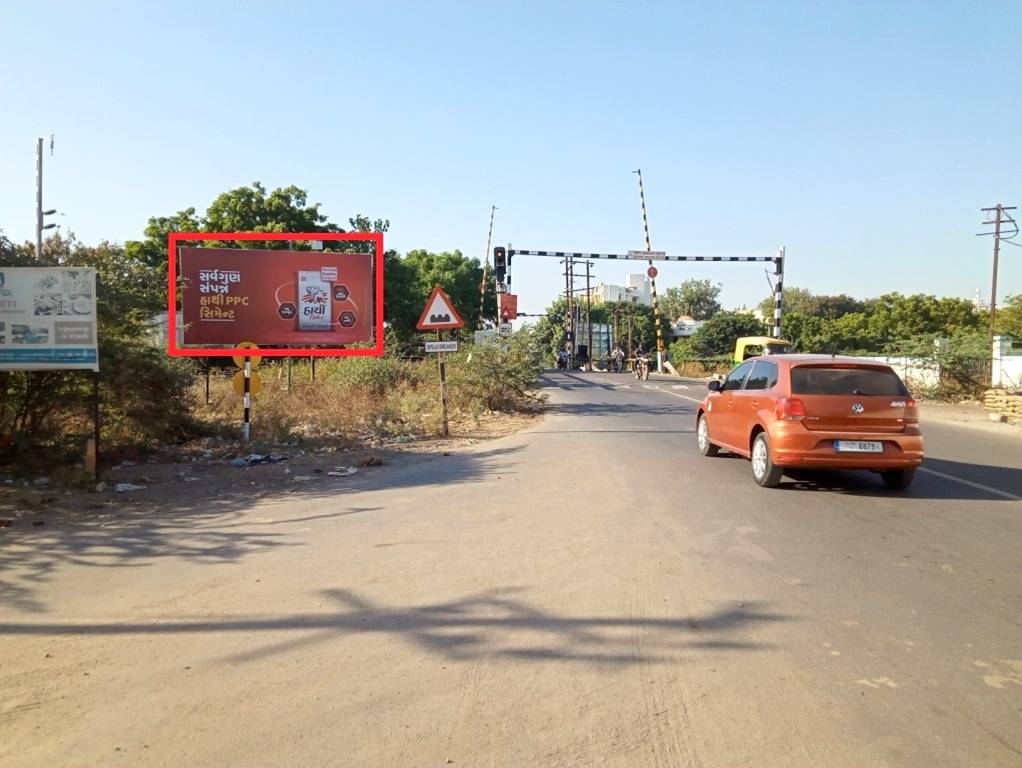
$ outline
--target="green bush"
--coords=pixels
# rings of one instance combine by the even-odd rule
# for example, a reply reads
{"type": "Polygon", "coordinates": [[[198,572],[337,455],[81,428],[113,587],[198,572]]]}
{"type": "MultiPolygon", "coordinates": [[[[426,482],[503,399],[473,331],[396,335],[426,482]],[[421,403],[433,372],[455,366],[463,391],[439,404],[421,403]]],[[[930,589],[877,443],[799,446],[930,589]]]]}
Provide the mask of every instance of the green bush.
{"type": "Polygon", "coordinates": [[[539,376],[542,370],[542,351],[533,333],[527,328],[510,335],[488,339],[484,343],[469,347],[470,352],[459,358],[457,366],[449,366],[452,393],[460,404],[469,408],[481,406],[489,410],[502,411],[528,410],[536,405],[539,376]]]}
{"type": "Polygon", "coordinates": [[[379,395],[383,395],[403,383],[415,386],[421,377],[418,367],[413,364],[401,361],[392,357],[385,356],[380,358],[356,357],[339,360],[328,367],[330,379],[343,388],[360,390],[379,395]]]}

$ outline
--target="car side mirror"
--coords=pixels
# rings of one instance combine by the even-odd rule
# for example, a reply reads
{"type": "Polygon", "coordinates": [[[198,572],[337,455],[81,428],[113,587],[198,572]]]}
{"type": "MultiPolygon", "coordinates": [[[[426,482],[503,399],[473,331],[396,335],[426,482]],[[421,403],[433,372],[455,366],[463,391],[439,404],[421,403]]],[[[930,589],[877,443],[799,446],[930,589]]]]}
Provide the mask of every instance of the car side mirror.
{"type": "Polygon", "coordinates": [[[708,382],[708,390],[712,392],[717,392],[721,391],[721,383],[718,379],[713,379],[708,382]]]}

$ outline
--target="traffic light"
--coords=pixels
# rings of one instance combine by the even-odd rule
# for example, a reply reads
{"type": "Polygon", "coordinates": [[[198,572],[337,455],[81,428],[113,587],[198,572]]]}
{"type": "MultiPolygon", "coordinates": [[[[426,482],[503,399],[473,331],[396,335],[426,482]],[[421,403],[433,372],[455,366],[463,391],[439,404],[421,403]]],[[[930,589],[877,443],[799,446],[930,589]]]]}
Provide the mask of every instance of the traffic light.
{"type": "Polygon", "coordinates": [[[499,283],[504,283],[507,269],[507,257],[505,248],[499,246],[494,248],[494,265],[496,280],[499,283]]]}

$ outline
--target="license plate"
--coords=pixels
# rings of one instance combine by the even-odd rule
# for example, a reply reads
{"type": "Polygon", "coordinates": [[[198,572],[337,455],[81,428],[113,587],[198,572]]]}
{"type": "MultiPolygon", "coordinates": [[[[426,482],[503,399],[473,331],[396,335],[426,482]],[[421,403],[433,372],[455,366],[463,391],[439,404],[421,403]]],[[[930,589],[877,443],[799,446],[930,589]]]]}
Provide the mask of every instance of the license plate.
{"type": "Polygon", "coordinates": [[[876,441],[854,441],[840,440],[834,442],[834,448],[836,452],[883,453],[883,446],[882,442],[876,441]]]}

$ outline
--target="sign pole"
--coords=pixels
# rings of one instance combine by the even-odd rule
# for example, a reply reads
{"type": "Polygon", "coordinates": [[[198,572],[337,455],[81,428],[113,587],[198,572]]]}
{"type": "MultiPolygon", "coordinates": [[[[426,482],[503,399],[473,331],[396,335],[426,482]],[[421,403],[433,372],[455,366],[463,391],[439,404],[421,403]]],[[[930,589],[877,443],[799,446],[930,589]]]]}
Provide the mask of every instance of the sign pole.
{"type": "Polygon", "coordinates": [[[457,342],[442,342],[442,331],[446,329],[450,330],[464,328],[464,322],[443,290],[441,285],[437,284],[430,295],[416,325],[417,330],[424,332],[436,331],[437,342],[426,342],[426,352],[437,352],[443,420],[442,438],[449,438],[449,424],[446,382],[445,347],[454,352],[457,348],[457,342]]]}
{"type": "Polygon", "coordinates": [[[251,358],[246,356],[244,359],[244,378],[243,401],[244,412],[243,413],[243,438],[246,443],[250,441],[250,417],[251,395],[250,387],[251,383],[251,370],[252,372],[251,358]]]}
{"type": "Polygon", "coordinates": [[[208,405],[210,401],[210,362],[208,357],[205,362],[205,403],[208,405]]]}
{"type": "MultiPolygon", "coordinates": [[[[446,387],[446,370],[444,353],[439,351],[438,356],[440,384],[440,392],[442,404],[443,424],[442,437],[449,438],[448,405],[446,387]]],[[[442,331],[436,331],[438,341],[442,341],[442,331]]]]}
{"type": "Polygon", "coordinates": [[[93,436],[94,446],[94,479],[98,481],[100,477],[100,430],[100,375],[98,371],[94,371],[93,376],[93,423],[94,432],[93,436]]]}

